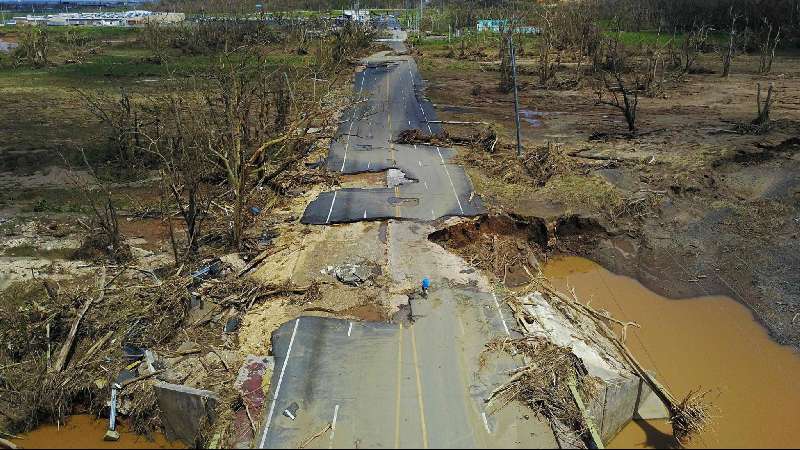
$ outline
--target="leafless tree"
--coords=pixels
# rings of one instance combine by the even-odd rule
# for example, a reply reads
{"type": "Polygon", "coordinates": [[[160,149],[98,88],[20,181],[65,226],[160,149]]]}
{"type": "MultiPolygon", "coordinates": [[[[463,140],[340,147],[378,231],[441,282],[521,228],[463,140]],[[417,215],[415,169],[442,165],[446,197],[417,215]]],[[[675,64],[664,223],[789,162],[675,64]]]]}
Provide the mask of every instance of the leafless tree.
{"type": "Polygon", "coordinates": [[[556,50],[556,45],[558,38],[556,29],[551,16],[555,13],[553,9],[545,9],[540,15],[540,21],[541,23],[539,37],[537,41],[538,60],[537,71],[540,85],[546,87],[550,85],[556,74],[561,62],[561,52],[556,50]]]}
{"type": "MultiPolygon", "coordinates": [[[[96,252],[104,252],[113,262],[123,262],[128,260],[132,257],[130,247],[125,243],[125,239],[120,230],[116,206],[112,194],[111,186],[97,171],[89,162],[83,149],[80,150],[84,170],[88,173],[85,177],[70,169],[70,181],[83,196],[91,211],[88,224],[84,224],[87,228],[88,233],[79,250],[79,254],[89,257],[96,252]]],[[[62,155],[66,166],[70,167],[68,160],[62,155]]]]}
{"type": "Polygon", "coordinates": [[[511,48],[510,46],[513,33],[513,28],[509,27],[503,27],[500,32],[499,41],[500,74],[499,89],[501,93],[510,93],[513,89],[514,84],[512,63],[511,58],[511,48]]]}
{"type": "Polygon", "coordinates": [[[606,61],[604,69],[599,71],[599,79],[596,84],[595,91],[597,98],[597,104],[607,105],[618,109],[623,115],[627,123],[629,132],[635,133],[637,129],[637,118],[640,90],[642,83],[642,72],[632,65],[632,61],[625,46],[618,39],[609,39],[605,46],[606,61]]]}
{"type": "Polygon", "coordinates": [[[763,37],[759,46],[760,54],[760,64],[759,73],[763,74],[767,74],[771,72],[773,63],[775,58],[776,50],[781,41],[781,28],[779,27],[773,36],[773,25],[764,17],[764,28],[765,32],[763,37]]]}
{"type": "MultiPolygon", "coordinates": [[[[681,69],[681,74],[691,73],[693,69],[698,56],[705,48],[708,41],[709,31],[709,27],[703,24],[695,25],[683,40],[681,46],[681,53],[676,62],[681,69]]],[[[676,40],[673,37],[673,42],[676,40]]]]}
{"type": "Polygon", "coordinates": [[[735,11],[733,6],[731,6],[729,11],[730,23],[730,27],[728,31],[728,42],[722,53],[723,68],[722,77],[728,77],[730,74],[731,65],[737,52],[737,34],[736,23],[742,16],[735,11]]]}
{"type": "Polygon", "coordinates": [[[773,97],[774,85],[770,82],[766,98],[762,101],[762,95],[761,84],[758,82],[757,89],[757,104],[758,114],[757,118],[753,121],[753,125],[763,129],[770,126],[770,112],[774,99],[773,97]]]}

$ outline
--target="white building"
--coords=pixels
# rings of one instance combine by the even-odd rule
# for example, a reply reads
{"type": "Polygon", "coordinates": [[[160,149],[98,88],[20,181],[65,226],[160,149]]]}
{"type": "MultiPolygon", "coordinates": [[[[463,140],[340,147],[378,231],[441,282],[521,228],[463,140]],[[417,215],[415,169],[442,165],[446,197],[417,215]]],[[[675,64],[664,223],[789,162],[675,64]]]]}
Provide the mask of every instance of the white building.
{"type": "Polygon", "coordinates": [[[370,10],[358,9],[360,10],[344,10],[342,15],[346,18],[350,20],[354,20],[360,22],[368,22],[370,19],[370,10]]]}

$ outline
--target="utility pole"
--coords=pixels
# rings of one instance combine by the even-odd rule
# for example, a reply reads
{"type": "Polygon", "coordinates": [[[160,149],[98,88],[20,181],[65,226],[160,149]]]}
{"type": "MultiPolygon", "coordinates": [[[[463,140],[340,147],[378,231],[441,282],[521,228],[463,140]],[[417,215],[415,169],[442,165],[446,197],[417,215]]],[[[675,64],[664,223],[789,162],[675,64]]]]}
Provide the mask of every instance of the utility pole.
{"type": "Polygon", "coordinates": [[[417,29],[420,36],[422,32],[421,27],[422,18],[423,12],[423,0],[420,0],[419,4],[418,21],[417,29]]]}
{"type": "Polygon", "coordinates": [[[520,129],[519,102],[518,95],[517,79],[516,56],[513,40],[513,29],[509,37],[509,44],[512,69],[514,98],[515,118],[516,130],[517,150],[517,157],[522,158],[521,134],[520,129]]]}

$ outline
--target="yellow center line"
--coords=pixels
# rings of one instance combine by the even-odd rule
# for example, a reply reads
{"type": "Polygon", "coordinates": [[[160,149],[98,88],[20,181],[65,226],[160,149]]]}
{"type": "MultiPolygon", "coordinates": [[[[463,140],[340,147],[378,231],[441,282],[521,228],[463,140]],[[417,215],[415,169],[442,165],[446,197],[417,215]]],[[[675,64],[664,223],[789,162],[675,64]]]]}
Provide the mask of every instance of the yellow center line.
{"type": "Polygon", "coordinates": [[[420,375],[415,335],[413,327],[411,327],[412,347],[413,351],[414,363],[416,375],[417,393],[419,408],[423,441],[423,448],[425,449],[429,448],[427,430],[424,409],[424,403],[422,393],[421,375],[420,375]]]}
{"type": "MultiPolygon", "coordinates": [[[[392,114],[391,107],[390,88],[389,81],[389,77],[387,74],[386,80],[387,102],[387,127],[389,134],[391,157],[395,165],[397,164],[396,155],[395,153],[396,151],[394,144],[392,141],[393,137],[392,135],[391,114],[392,114]]],[[[395,217],[401,217],[400,206],[399,202],[394,205],[395,213],[395,217]]],[[[396,186],[394,190],[395,192],[395,197],[399,199],[399,188],[396,186]]]]}
{"type": "Polygon", "coordinates": [[[402,373],[402,359],[403,337],[403,325],[401,322],[400,326],[398,350],[397,371],[396,405],[395,436],[395,443],[394,448],[399,448],[400,444],[400,415],[401,395],[402,373]]]}

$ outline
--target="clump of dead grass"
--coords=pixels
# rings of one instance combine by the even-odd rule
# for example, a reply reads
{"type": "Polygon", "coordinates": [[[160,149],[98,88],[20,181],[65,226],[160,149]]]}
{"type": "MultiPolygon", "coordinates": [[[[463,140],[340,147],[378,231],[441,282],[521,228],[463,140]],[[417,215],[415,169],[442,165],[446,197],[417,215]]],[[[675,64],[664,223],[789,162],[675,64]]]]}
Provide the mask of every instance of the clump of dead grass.
{"type": "Polygon", "coordinates": [[[708,391],[690,391],[684,399],[670,408],[670,420],[673,430],[673,435],[682,445],[690,442],[692,438],[702,433],[708,425],[710,420],[710,404],[707,400],[708,391]]]}

